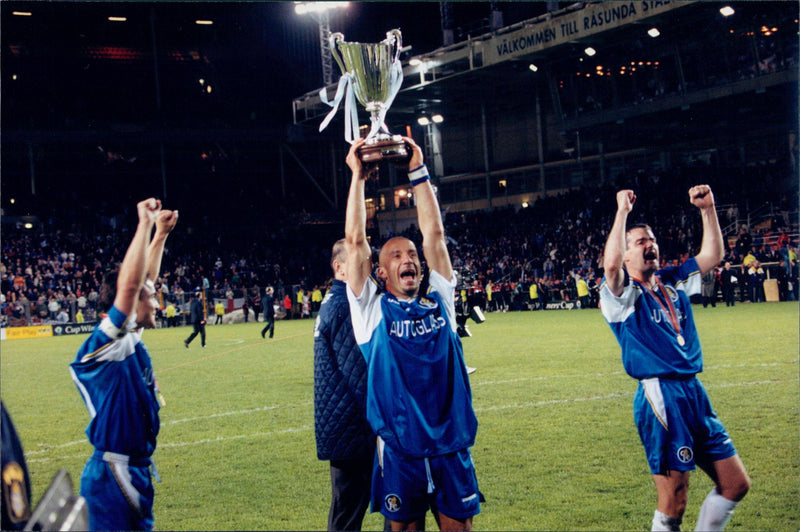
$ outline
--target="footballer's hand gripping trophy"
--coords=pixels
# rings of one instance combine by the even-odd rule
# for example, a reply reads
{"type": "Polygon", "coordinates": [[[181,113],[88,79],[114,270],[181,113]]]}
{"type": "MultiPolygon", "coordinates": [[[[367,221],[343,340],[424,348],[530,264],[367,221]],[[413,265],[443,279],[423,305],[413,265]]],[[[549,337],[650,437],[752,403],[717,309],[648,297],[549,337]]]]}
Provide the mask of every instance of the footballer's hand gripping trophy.
{"type": "Polygon", "coordinates": [[[400,88],[403,78],[402,67],[399,56],[402,45],[402,37],[399,29],[394,29],[386,33],[386,39],[378,43],[367,44],[355,42],[345,42],[343,33],[335,33],[330,36],[330,44],[331,54],[343,72],[334,101],[328,101],[325,87],[320,94],[321,100],[334,108],[320,125],[320,131],[326,127],[338,109],[341,99],[345,97],[345,139],[352,144],[359,136],[357,112],[353,94],[370,114],[371,125],[364,145],[359,151],[359,158],[366,163],[376,163],[384,160],[402,164],[410,158],[410,151],[401,136],[390,134],[384,122],[386,113],[400,88]]]}

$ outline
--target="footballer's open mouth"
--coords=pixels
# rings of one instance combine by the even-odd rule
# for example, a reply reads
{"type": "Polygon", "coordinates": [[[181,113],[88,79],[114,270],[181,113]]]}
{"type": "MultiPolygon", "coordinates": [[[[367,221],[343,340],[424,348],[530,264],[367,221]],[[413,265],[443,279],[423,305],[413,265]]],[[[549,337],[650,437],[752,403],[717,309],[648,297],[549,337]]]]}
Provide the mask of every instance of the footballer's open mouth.
{"type": "Polygon", "coordinates": [[[644,257],[645,260],[653,260],[657,259],[657,255],[655,251],[653,250],[649,250],[645,252],[644,257]]]}
{"type": "Polygon", "coordinates": [[[411,266],[401,269],[399,276],[401,280],[414,280],[416,277],[416,269],[411,266]]]}

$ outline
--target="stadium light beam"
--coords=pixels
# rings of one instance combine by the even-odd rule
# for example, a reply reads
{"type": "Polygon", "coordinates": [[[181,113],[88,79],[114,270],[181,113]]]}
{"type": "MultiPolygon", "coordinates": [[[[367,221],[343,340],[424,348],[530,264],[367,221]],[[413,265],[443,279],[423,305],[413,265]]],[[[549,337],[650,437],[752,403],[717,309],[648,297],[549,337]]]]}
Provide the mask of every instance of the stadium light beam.
{"type": "Polygon", "coordinates": [[[348,7],[349,3],[348,1],[320,1],[318,2],[295,2],[295,12],[299,15],[303,15],[311,13],[323,13],[335,9],[348,7]]]}
{"type": "Polygon", "coordinates": [[[349,2],[343,1],[323,1],[321,2],[295,2],[295,12],[299,15],[311,14],[318,23],[320,40],[321,66],[322,66],[323,82],[326,86],[333,84],[333,60],[330,48],[330,35],[331,37],[329,12],[335,9],[348,7],[349,2]]]}

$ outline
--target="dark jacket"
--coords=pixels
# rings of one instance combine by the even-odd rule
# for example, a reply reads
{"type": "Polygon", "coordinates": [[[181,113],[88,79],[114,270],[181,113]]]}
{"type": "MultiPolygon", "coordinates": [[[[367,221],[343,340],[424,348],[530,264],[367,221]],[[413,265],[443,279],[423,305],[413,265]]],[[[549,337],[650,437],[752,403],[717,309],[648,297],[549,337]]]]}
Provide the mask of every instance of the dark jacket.
{"type": "Polygon", "coordinates": [[[274,299],[273,295],[265,291],[264,295],[261,300],[262,304],[264,317],[264,321],[269,321],[274,320],[274,299]]]}
{"type": "Polygon", "coordinates": [[[199,299],[195,298],[190,302],[190,323],[195,324],[199,324],[204,320],[203,313],[203,307],[202,303],[199,299]]]}
{"type": "Polygon", "coordinates": [[[2,510],[2,530],[22,530],[31,516],[31,492],[29,475],[22,446],[14,426],[2,402],[0,402],[0,408],[2,412],[0,424],[2,428],[2,450],[0,454],[2,458],[2,495],[3,499],[2,510]],[[14,504],[8,504],[15,501],[8,500],[13,494],[18,496],[14,504]]]}
{"type": "Polygon", "coordinates": [[[367,369],[364,357],[355,341],[344,283],[336,279],[323,301],[316,321],[314,333],[314,387],[315,431],[318,459],[323,460],[337,460],[372,457],[375,446],[375,436],[366,420],[366,387],[367,369]]]}

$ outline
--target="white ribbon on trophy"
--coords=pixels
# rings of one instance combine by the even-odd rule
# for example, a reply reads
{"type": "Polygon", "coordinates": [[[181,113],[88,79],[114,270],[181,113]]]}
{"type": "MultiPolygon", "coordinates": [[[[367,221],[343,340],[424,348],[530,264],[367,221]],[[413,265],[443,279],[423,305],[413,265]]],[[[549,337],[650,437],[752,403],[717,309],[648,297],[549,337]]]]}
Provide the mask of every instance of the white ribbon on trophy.
{"type": "Polygon", "coordinates": [[[332,102],[328,100],[327,92],[327,88],[323,87],[320,92],[320,98],[323,103],[333,108],[319,126],[319,132],[323,131],[334,117],[343,98],[345,98],[345,140],[351,144],[359,137],[359,126],[355,96],[352,87],[353,74],[346,73],[340,78],[334,98],[332,102]]]}

